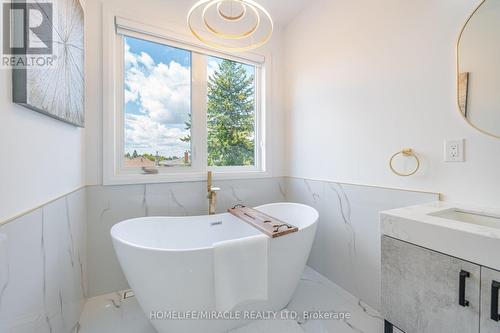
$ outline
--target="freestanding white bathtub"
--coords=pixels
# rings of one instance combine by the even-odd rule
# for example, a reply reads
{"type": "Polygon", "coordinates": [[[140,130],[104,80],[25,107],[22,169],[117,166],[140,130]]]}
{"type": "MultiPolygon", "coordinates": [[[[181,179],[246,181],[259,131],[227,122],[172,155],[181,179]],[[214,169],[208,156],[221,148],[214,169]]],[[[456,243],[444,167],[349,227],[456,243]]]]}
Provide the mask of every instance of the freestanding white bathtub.
{"type": "MultiPolygon", "coordinates": [[[[209,216],[181,217],[150,217],[127,220],[112,227],[111,233],[115,250],[124,273],[142,308],[159,333],[220,333],[245,324],[245,320],[191,320],[153,319],[150,314],[160,312],[215,311],[214,277],[213,268],[213,244],[221,241],[238,239],[260,234],[258,230],[228,213],[209,216]]],[[[255,207],[262,212],[299,227],[298,232],[270,240],[268,261],[269,267],[268,300],[248,302],[236,307],[233,312],[281,310],[288,304],[296,288],[306,263],[315,235],[318,213],[313,207],[292,203],[277,203],[255,207]]]]}

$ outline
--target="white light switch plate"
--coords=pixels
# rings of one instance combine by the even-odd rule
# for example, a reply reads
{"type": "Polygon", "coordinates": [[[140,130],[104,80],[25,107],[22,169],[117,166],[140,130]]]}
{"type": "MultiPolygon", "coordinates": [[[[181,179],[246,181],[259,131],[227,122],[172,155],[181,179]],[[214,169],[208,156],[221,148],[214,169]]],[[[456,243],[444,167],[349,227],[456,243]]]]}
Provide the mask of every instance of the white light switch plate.
{"type": "Polygon", "coordinates": [[[445,162],[464,162],[465,160],[465,155],[464,150],[465,140],[463,139],[459,139],[455,140],[446,140],[445,143],[445,162]]]}

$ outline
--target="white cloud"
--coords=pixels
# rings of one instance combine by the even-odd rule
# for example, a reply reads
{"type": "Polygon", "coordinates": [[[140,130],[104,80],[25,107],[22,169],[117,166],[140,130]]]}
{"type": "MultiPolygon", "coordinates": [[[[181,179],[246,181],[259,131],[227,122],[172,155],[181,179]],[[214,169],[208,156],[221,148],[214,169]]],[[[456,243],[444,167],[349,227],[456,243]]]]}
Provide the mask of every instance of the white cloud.
{"type": "Polygon", "coordinates": [[[127,69],[130,66],[137,66],[137,56],[134,54],[130,52],[130,47],[126,42],[125,45],[125,51],[124,53],[125,65],[127,69]]]}
{"type": "Polygon", "coordinates": [[[126,86],[125,93],[126,102],[138,102],[141,106],[141,111],[149,114],[155,120],[160,122],[179,123],[184,123],[190,111],[191,83],[191,74],[189,69],[171,60],[169,65],[161,63],[156,65],[151,57],[147,54],[143,52],[139,55],[133,54],[126,47],[126,75],[125,82],[126,86]]]}
{"type": "Polygon", "coordinates": [[[211,77],[215,72],[215,71],[219,69],[219,64],[216,60],[212,59],[211,59],[208,61],[207,72],[208,77],[211,77]]]}
{"type": "Polygon", "coordinates": [[[125,135],[126,139],[126,145],[129,150],[137,149],[139,153],[149,152],[154,154],[157,151],[164,155],[172,155],[181,156],[187,150],[189,150],[189,143],[185,143],[179,140],[190,133],[184,129],[168,127],[151,119],[151,118],[145,115],[138,115],[126,114],[126,121],[125,135]]]}
{"type": "Polygon", "coordinates": [[[152,59],[150,55],[144,52],[141,52],[141,54],[139,58],[140,62],[141,63],[147,67],[149,69],[151,69],[155,64],[154,60],[152,59]]]}
{"type": "Polygon", "coordinates": [[[131,52],[130,47],[125,45],[125,90],[124,94],[125,102],[136,102],[142,115],[126,115],[126,129],[125,134],[127,147],[140,147],[163,151],[167,155],[174,154],[173,151],[182,152],[190,146],[178,140],[189,133],[183,129],[184,123],[189,118],[191,95],[191,76],[190,69],[172,61],[168,64],[161,63],[157,64],[150,55],[144,52],[137,54],[131,52]]]}

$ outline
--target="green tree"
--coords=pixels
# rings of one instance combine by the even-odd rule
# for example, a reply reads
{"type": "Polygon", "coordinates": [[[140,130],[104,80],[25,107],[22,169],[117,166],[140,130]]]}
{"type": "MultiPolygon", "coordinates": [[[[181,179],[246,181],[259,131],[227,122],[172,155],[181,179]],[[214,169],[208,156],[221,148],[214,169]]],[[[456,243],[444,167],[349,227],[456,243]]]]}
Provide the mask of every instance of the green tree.
{"type": "Polygon", "coordinates": [[[156,157],[155,156],[151,154],[145,153],[146,154],[141,155],[145,158],[149,160],[154,162],[156,159],[156,157]]]}
{"type": "Polygon", "coordinates": [[[249,75],[242,64],[233,61],[223,60],[213,75],[208,78],[208,107],[207,112],[208,146],[208,166],[241,166],[254,164],[254,137],[255,129],[254,106],[254,75],[249,75]]]}
{"type": "MultiPolygon", "coordinates": [[[[185,129],[189,131],[190,133],[192,125],[191,122],[191,115],[189,115],[189,120],[185,121],[185,129]]],[[[187,142],[188,144],[191,140],[191,135],[189,134],[179,139],[183,142],[187,142]]]]}
{"type": "Polygon", "coordinates": [[[136,150],[134,150],[132,156],[133,158],[137,158],[138,156],[138,154],[136,150]]]}

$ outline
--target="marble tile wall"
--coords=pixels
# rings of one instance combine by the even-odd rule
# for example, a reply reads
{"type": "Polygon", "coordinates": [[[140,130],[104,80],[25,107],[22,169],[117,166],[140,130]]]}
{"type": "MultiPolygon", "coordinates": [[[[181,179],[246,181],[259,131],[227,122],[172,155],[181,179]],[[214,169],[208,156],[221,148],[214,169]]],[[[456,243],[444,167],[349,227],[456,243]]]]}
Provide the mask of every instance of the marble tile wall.
{"type": "MultiPolygon", "coordinates": [[[[48,204],[0,227],[0,332],[69,332],[77,330],[80,313],[86,298],[128,288],[112,247],[109,231],[113,225],[128,218],[159,215],[175,216],[207,214],[206,182],[114,186],[89,186],[48,204]]],[[[215,185],[221,187],[217,205],[220,212],[238,203],[255,206],[266,203],[286,201],[305,203],[314,207],[320,212],[319,228],[309,261],[310,266],[376,309],[380,309],[380,231],[378,211],[438,200],[438,195],[414,192],[291,178],[267,178],[259,179],[218,181],[215,185]]]]}
{"type": "Polygon", "coordinates": [[[86,298],[86,259],[86,235],[86,189],[81,189],[22,216],[6,224],[0,226],[0,332],[11,332],[64,333],[77,331],[79,318],[86,298]]]}
{"type": "Polygon", "coordinates": [[[380,310],[381,268],[380,232],[379,211],[429,202],[438,201],[440,196],[435,194],[335,183],[292,178],[287,178],[284,189],[289,201],[307,204],[316,208],[321,215],[315,240],[308,265],[377,310],[380,310]]]}
{"type": "MultiPolygon", "coordinates": [[[[309,261],[310,266],[376,309],[380,309],[380,236],[379,211],[439,200],[438,195],[417,192],[324,182],[292,178],[267,178],[259,179],[218,181],[215,185],[223,188],[218,197],[217,209],[221,212],[237,203],[243,203],[254,206],[267,203],[285,201],[299,202],[313,206],[320,212],[319,227],[309,261]]],[[[95,296],[129,288],[122,272],[114,252],[109,232],[113,225],[128,218],[161,215],[175,216],[207,214],[206,182],[186,182],[180,183],[116,186],[91,186],[87,188],[88,202],[88,223],[89,241],[88,245],[89,285],[89,296],[95,296]]]]}
{"type": "MultiPolygon", "coordinates": [[[[111,241],[110,230],[113,225],[126,219],[147,216],[161,216],[206,215],[208,204],[206,196],[206,182],[185,182],[177,183],[113,186],[91,186],[87,187],[88,203],[88,234],[89,296],[95,296],[129,288],[118,262],[111,241]]],[[[217,181],[213,185],[221,188],[217,200],[218,211],[222,212],[238,203],[254,206],[269,203],[286,201],[285,184],[285,178],[268,178],[264,179],[231,180],[217,181]]]]}

